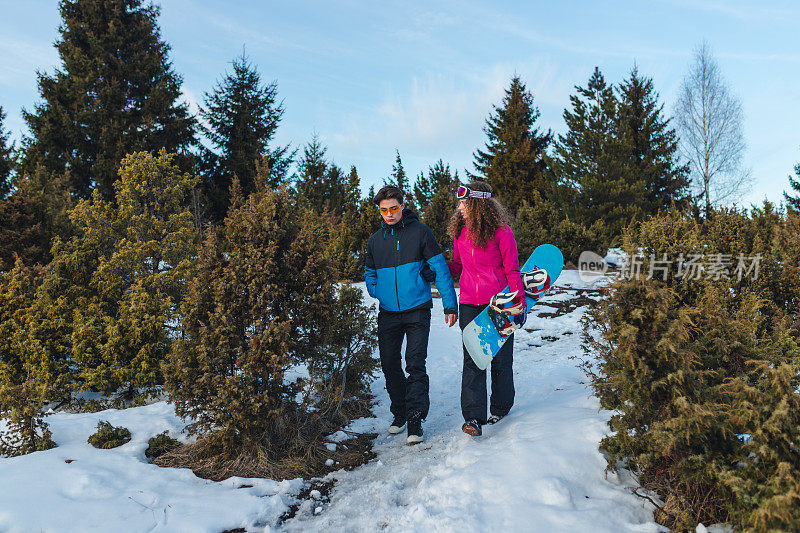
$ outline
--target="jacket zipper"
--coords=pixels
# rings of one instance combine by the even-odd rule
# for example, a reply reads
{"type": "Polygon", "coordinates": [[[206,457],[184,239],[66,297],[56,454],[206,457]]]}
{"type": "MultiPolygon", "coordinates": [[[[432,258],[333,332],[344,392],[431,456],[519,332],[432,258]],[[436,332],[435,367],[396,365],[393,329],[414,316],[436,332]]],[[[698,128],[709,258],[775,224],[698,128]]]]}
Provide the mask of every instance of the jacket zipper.
{"type": "Polygon", "coordinates": [[[477,265],[475,261],[475,250],[474,245],[471,250],[472,259],[476,274],[476,281],[475,283],[476,285],[475,296],[477,300],[479,297],[479,288],[480,274],[477,265]]]}
{"type": "Polygon", "coordinates": [[[395,285],[398,311],[401,311],[399,299],[399,291],[397,279],[397,264],[399,264],[399,238],[397,238],[396,244],[397,256],[396,260],[396,264],[394,268],[395,280],[395,285]]]}

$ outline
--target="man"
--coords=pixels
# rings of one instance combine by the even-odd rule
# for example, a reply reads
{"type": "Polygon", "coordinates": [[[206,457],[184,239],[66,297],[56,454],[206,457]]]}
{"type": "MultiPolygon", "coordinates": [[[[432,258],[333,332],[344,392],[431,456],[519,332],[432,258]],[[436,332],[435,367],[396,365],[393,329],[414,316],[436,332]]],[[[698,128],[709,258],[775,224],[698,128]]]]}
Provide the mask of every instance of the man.
{"type": "Polygon", "coordinates": [[[429,406],[429,379],[425,368],[432,306],[430,281],[435,279],[435,284],[442,296],[446,323],[451,327],[457,320],[457,301],[450,272],[441,250],[430,229],[419,221],[416,214],[404,206],[402,191],[393,185],[381,188],[373,199],[383,219],[380,229],[370,237],[365,260],[365,277],[367,290],[371,296],[379,300],[378,333],[381,364],[391,402],[391,411],[394,417],[388,433],[399,434],[407,423],[408,428],[407,444],[422,443],[422,421],[427,417],[429,406]],[[402,369],[401,348],[404,335],[407,343],[405,357],[407,378],[402,369]]]}

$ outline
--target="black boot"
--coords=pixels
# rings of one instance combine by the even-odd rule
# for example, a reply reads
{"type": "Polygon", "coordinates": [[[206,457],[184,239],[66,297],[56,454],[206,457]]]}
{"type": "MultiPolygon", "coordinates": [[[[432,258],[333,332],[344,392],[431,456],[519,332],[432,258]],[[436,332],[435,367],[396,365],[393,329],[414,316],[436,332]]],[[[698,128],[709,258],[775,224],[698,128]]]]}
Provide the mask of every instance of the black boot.
{"type": "Polygon", "coordinates": [[[475,419],[470,419],[465,422],[462,426],[462,431],[472,436],[481,436],[482,432],[481,425],[479,421],[475,419]]]}
{"type": "Polygon", "coordinates": [[[394,419],[388,429],[389,434],[397,434],[402,432],[403,428],[406,424],[406,420],[404,417],[396,416],[395,415],[394,419]]]}
{"type": "Polygon", "coordinates": [[[407,423],[408,429],[407,444],[417,444],[423,441],[422,418],[420,412],[413,412],[408,417],[407,423]]]}
{"type": "Polygon", "coordinates": [[[494,424],[500,421],[500,420],[505,417],[500,415],[494,415],[494,414],[490,416],[486,422],[488,424],[494,424]]]}

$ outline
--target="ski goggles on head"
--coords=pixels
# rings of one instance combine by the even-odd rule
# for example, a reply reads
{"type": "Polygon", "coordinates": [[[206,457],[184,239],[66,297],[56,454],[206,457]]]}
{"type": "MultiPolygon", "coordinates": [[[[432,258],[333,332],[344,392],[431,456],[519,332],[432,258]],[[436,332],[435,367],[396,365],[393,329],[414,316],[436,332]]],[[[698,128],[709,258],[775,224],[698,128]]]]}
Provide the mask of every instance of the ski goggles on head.
{"type": "Polygon", "coordinates": [[[388,213],[394,214],[398,212],[401,206],[399,205],[395,205],[387,208],[383,207],[379,207],[378,210],[379,208],[380,213],[385,214],[390,214],[388,213]]]}
{"type": "Polygon", "coordinates": [[[457,190],[457,199],[463,199],[468,197],[475,198],[482,198],[486,199],[491,197],[491,192],[474,191],[465,186],[459,186],[457,190]]]}

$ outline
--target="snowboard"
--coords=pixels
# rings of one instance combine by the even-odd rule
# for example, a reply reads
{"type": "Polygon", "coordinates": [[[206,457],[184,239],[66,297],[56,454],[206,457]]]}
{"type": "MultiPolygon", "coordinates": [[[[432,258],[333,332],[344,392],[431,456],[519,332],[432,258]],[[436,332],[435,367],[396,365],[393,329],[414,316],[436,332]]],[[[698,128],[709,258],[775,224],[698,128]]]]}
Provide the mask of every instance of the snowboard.
{"type": "MultiPolygon", "coordinates": [[[[503,336],[499,333],[494,318],[495,313],[488,305],[463,331],[463,343],[478,368],[483,369],[488,367],[492,359],[504,345],[509,336],[503,336]]],[[[544,244],[537,247],[526,262],[520,268],[521,275],[532,272],[536,282],[536,287],[526,288],[526,296],[527,312],[530,312],[532,308],[541,297],[555,282],[563,269],[563,256],[561,252],[556,246],[549,244],[544,244]]],[[[506,286],[502,292],[507,292],[510,287],[506,286]]]]}

